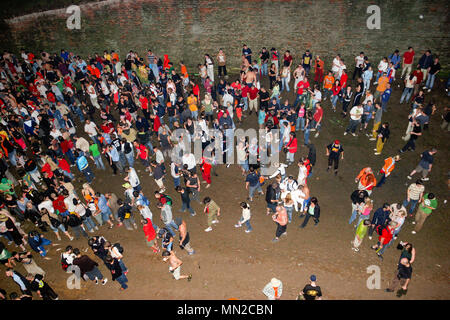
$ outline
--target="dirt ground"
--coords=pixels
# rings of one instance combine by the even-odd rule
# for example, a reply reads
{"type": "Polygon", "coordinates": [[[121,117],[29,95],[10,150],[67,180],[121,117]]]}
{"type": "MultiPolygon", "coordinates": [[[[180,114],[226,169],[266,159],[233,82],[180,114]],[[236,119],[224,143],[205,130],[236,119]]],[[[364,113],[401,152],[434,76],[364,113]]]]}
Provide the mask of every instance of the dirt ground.
{"type": "MultiPolygon", "coordinates": [[[[105,286],[82,282],[81,289],[66,289],[68,275],[60,268],[59,253],[52,247],[49,252],[50,262],[37,257],[36,262],[48,272],[47,280],[63,299],[149,299],[160,300],[183,299],[266,299],[261,290],[273,276],[283,281],[283,300],[295,299],[312,274],[316,275],[325,299],[397,299],[395,295],[384,292],[395,271],[400,252],[396,247],[400,240],[412,242],[416,248],[416,261],[413,265],[413,275],[408,292],[402,299],[449,299],[449,208],[443,201],[449,197],[447,182],[449,167],[449,133],[440,128],[442,110],[450,100],[445,94],[442,82],[438,83],[432,93],[426,95],[426,103],[432,97],[437,103],[438,110],[430,122],[430,129],[418,140],[416,152],[403,153],[402,159],[383,187],[374,191],[372,198],[377,209],[385,202],[402,202],[406,195],[407,175],[417,164],[422,151],[434,145],[438,148],[430,178],[425,184],[427,192],[435,192],[438,200],[438,209],[428,218],[421,232],[412,236],[412,219],[408,218],[396,242],[384,253],[384,261],[380,261],[370,246],[377,242],[366,237],[359,252],[352,252],[350,242],[354,236],[354,228],[347,223],[351,213],[350,195],[356,188],[354,178],[363,167],[370,166],[377,172],[382,166],[385,158],[396,154],[404,143],[401,137],[406,129],[409,106],[398,104],[402,89],[398,87],[396,82],[387,113],[382,117],[391,123],[391,137],[386,144],[381,156],[375,156],[372,150],[376,145],[365,136],[342,136],[349,118],[343,120],[339,112],[332,113],[329,100],[324,102],[324,122],[320,136],[310,138],[317,148],[317,160],[313,175],[308,182],[312,196],[318,197],[321,208],[321,221],[316,227],[311,221],[305,229],[298,228],[301,222],[297,214],[287,228],[287,236],[272,244],[276,227],[270,216],[267,216],[264,198],[258,195],[251,204],[253,232],[248,234],[234,226],[241,214],[238,203],[247,199],[244,180],[237,165],[226,168],[223,164],[217,168],[218,177],[213,176],[211,188],[201,190],[201,197],[210,196],[221,208],[220,223],[209,233],[204,232],[207,220],[199,203],[192,203],[197,215],[193,218],[187,213],[177,213],[181,206],[179,195],[175,193],[170,173],[165,180],[168,192],[174,200],[174,216],[182,216],[186,221],[195,253],[192,257],[175,245],[175,252],[183,261],[182,274],[193,273],[192,282],[173,280],[160,254],[156,255],[146,246],[141,224],[137,230],[129,231],[119,226],[110,230],[104,225],[96,234],[102,235],[112,242],[120,242],[124,248],[124,260],[129,269],[129,289],[120,293],[118,283],[109,281],[105,286]],[[325,147],[336,138],[341,139],[345,152],[345,159],[341,162],[339,176],[326,172],[325,147]],[[381,290],[369,290],[366,285],[369,274],[366,269],[370,264],[381,268],[381,290]]],[[[113,176],[109,167],[105,174],[95,170],[96,178],[92,185],[96,191],[123,194],[123,176],[113,176]]],[[[136,163],[144,193],[149,197],[154,218],[158,225],[162,225],[153,195],[156,185],[153,178],[145,174],[141,163],[136,163]]],[[[18,289],[11,279],[5,279],[2,266],[0,285],[9,292],[18,289]]],[[[88,247],[86,239],[68,241],[63,237],[60,248],[69,244],[83,249],[88,247]]],[[[255,114],[245,118],[243,127],[258,127],[255,114]]],[[[308,151],[303,145],[303,135],[298,134],[300,148],[295,157],[306,156],[308,151]]],[[[99,260],[101,272],[111,280],[111,275],[99,260]]],[[[293,164],[286,172],[297,176],[297,167],[293,164]]],[[[289,95],[282,94],[283,99],[287,97],[293,102],[295,94],[291,91],[289,95]]],[[[56,242],[55,234],[49,233],[48,238],[56,242]]],[[[26,273],[21,265],[17,270],[26,273]]],[[[88,254],[94,257],[89,248],[88,254]]]]}

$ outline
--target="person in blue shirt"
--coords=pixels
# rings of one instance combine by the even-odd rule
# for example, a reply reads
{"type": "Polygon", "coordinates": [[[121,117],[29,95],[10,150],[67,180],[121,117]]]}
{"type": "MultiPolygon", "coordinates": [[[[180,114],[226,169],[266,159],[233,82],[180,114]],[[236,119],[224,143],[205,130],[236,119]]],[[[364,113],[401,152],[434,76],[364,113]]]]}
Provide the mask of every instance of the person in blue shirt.
{"type": "Polygon", "coordinates": [[[386,87],[386,89],[381,96],[381,102],[383,112],[386,112],[387,110],[387,104],[390,98],[392,92],[390,84],[388,83],[386,87]]]}
{"type": "Polygon", "coordinates": [[[95,176],[91,169],[90,169],[88,161],[83,152],[79,152],[81,153],[75,154],[76,160],[76,165],[80,172],[82,172],[86,179],[88,183],[91,183],[95,177],[95,176]]]}
{"type": "Polygon", "coordinates": [[[111,220],[113,216],[112,212],[109,206],[108,205],[108,199],[102,194],[98,192],[96,194],[98,201],[97,206],[101,213],[99,216],[101,217],[100,219],[96,218],[96,219],[100,224],[101,225],[105,222],[109,224],[109,228],[110,230],[113,226],[113,222],[112,224],[111,220]]]}
{"type": "Polygon", "coordinates": [[[47,253],[44,246],[52,244],[52,242],[44,237],[44,236],[40,234],[36,231],[30,231],[28,235],[28,242],[30,246],[34,251],[38,253],[43,257],[45,257],[47,253]]]}
{"type": "Polygon", "coordinates": [[[399,54],[399,50],[395,50],[388,58],[390,62],[392,62],[393,65],[396,70],[400,68],[401,64],[401,60],[402,60],[400,55],[399,54]]]}
{"type": "Polygon", "coordinates": [[[372,235],[374,230],[379,226],[386,226],[389,220],[390,210],[390,206],[388,203],[384,203],[382,207],[377,209],[374,213],[373,216],[370,227],[369,228],[369,239],[372,239],[372,235]]]}
{"type": "Polygon", "coordinates": [[[248,61],[248,62],[251,66],[252,61],[251,56],[252,52],[250,48],[245,44],[243,46],[242,53],[248,61]]]}
{"type": "Polygon", "coordinates": [[[245,183],[246,181],[246,189],[249,190],[249,196],[248,200],[253,201],[253,195],[256,189],[262,196],[264,194],[261,187],[260,180],[260,174],[256,171],[255,170],[253,166],[249,166],[249,173],[246,178],[245,183]]]}

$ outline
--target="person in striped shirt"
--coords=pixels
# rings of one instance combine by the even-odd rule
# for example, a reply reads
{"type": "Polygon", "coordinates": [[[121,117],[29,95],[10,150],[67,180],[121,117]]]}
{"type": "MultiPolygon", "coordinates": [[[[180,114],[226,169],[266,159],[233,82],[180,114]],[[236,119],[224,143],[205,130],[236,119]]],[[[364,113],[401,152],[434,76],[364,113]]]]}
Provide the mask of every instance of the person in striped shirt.
{"type": "Polygon", "coordinates": [[[404,199],[403,206],[407,209],[409,204],[410,206],[408,213],[412,218],[412,214],[417,204],[422,198],[424,193],[425,187],[420,179],[413,183],[408,187],[407,192],[407,197],[405,201],[404,199]]]}

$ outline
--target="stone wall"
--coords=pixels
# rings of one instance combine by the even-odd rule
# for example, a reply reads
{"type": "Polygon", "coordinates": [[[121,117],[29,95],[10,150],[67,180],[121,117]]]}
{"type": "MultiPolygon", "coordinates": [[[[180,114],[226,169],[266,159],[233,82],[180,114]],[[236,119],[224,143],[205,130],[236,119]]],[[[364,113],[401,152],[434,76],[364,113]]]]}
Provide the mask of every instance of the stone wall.
{"type": "Polygon", "coordinates": [[[63,48],[85,56],[94,52],[102,53],[104,49],[114,49],[120,53],[122,59],[127,51],[131,49],[143,54],[150,48],[159,55],[167,53],[173,62],[183,61],[191,68],[202,62],[204,53],[216,54],[219,47],[223,47],[228,57],[228,67],[236,69],[239,65],[242,44],[246,43],[254,52],[258,52],[262,46],[279,48],[282,52],[288,48],[297,60],[306,48],[325,57],[326,66],[330,67],[332,58],[337,52],[342,54],[351,72],[353,68],[353,56],[363,50],[376,65],[382,56],[387,56],[397,48],[402,52],[410,45],[416,49],[416,62],[425,49],[430,49],[441,56],[441,62],[448,71],[450,63],[447,55],[449,51],[449,2],[445,0],[348,1],[342,0],[309,0],[304,1],[282,0],[150,0],[120,1],[101,7],[81,5],[81,30],[69,30],[66,26],[67,15],[61,9],[54,14],[36,15],[31,18],[9,20],[10,32],[9,37],[16,50],[22,47],[33,51],[44,50],[56,52],[63,48]],[[377,4],[381,9],[381,29],[369,30],[365,24],[370,14],[366,13],[367,6],[377,4]]]}

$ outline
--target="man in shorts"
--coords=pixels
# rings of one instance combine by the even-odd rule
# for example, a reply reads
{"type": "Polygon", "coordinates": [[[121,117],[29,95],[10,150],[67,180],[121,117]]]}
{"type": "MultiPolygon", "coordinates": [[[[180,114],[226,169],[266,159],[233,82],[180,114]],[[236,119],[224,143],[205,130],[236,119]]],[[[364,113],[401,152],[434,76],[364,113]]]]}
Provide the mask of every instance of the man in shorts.
{"type": "Polygon", "coordinates": [[[417,166],[407,177],[408,179],[412,179],[412,177],[415,173],[419,173],[422,172],[422,180],[424,181],[428,181],[429,179],[427,176],[430,171],[431,171],[434,159],[433,155],[438,151],[434,148],[430,149],[432,150],[427,150],[423,152],[421,156],[421,160],[417,166]]]}
{"type": "Polygon", "coordinates": [[[183,262],[178,258],[176,256],[174,251],[164,251],[162,255],[164,256],[163,260],[164,262],[169,261],[169,272],[171,272],[172,273],[175,280],[186,279],[191,282],[192,276],[191,274],[187,275],[181,275],[181,266],[183,262]]]}

